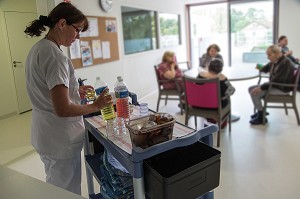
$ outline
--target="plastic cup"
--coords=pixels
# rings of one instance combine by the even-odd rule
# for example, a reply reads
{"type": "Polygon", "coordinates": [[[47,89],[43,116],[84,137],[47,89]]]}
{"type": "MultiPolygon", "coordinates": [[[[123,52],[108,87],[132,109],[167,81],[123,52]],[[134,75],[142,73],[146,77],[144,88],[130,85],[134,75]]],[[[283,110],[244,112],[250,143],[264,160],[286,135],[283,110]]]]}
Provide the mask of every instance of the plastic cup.
{"type": "Polygon", "coordinates": [[[125,122],[124,118],[120,117],[116,117],[115,120],[115,128],[114,133],[115,137],[119,137],[120,138],[126,136],[127,132],[126,131],[125,122]]]}
{"type": "Polygon", "coordinates": [[[140,116],[143,116],[148,115],[148,103],[141,103],[140,106],[140,116]]]}

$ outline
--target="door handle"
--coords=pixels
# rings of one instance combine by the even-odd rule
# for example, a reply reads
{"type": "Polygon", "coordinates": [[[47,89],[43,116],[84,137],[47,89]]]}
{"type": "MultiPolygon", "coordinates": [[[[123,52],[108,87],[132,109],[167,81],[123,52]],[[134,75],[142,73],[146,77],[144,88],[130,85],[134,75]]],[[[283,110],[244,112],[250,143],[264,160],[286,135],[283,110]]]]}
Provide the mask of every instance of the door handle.
{"type": "Polygon", "coordinates": [[[18,62],[19,63],[23,63],[21,62],[13,61],[13,66],[16,67],[17,67],[18,62]]]}

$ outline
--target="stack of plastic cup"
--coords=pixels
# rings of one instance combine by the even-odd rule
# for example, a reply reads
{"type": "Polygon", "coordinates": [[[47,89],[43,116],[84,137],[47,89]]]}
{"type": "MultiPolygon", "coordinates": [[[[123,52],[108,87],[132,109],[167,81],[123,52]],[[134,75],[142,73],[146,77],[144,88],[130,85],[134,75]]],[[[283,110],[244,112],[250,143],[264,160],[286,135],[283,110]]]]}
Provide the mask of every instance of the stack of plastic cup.
{"type": "Polygon", "coordinates": [[[140,103],[140,116],[144,116],[148,115],[148,104],[146,103],[140,103]]]}
{"type": "Polygon", "coordinates": [[[107,138],[109,138],[113,136],[114,136],[114,134],[116,130],[116,120],[115,118],[113,119],[107,120],[106,127],[106,134],[107,138]]]}
{"type": "Polygon", "coordinates": [[[125,137],[127,133],[126,131],[125,122],[124,118],[120,117],[116,117],[115,119],[115,123],[114,136],[120,138],[124,137],[124,135],[125,137]]]}

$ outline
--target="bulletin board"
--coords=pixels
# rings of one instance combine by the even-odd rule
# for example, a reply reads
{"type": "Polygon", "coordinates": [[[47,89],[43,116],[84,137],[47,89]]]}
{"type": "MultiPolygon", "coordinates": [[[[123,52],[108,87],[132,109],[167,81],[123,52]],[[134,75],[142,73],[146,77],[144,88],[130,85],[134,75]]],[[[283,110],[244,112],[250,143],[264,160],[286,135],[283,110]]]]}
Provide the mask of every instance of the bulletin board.
{"type": "Polygon", "coordinates": [[[73,64],[74,68],[81,68],[99,64],[106,63],[114,61],[119,60],[119,53],[117,33],[117,29],[116,18],[112,17],[107,17],[87,16],[89,23],[89,30],[80,33],[80,39],[73,42],[69,49],[70,58],[73,64]]]}

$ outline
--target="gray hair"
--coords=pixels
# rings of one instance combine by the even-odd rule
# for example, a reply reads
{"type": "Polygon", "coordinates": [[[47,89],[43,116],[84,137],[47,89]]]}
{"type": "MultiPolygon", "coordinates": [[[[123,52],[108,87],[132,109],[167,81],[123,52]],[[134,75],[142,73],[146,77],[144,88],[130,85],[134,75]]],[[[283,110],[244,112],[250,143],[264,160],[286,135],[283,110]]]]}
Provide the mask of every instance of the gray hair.
{"type": "Polygon", "coordinates": [[[280,46],[276,45],[272,45],[270,46],[269,46],[267,50],[269,50],[273,53],[279,55],[277,54],[281,54],[282,50],[280,46]]]}

